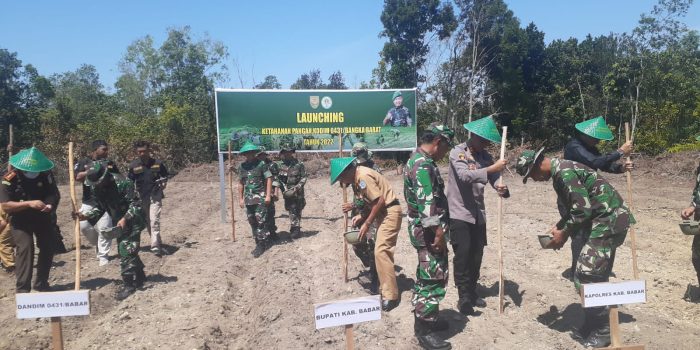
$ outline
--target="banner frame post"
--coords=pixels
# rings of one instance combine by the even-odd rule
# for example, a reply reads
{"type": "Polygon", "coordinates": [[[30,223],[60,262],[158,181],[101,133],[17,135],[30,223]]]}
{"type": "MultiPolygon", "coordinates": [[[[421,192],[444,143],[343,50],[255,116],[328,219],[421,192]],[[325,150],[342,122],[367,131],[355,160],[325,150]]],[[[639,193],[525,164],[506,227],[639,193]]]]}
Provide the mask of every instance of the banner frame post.
{"type": "Polygon", "coordinates": [[[227,200],[225,190],[225,169],[224,157],[223,153],[219,152],[218,154],[219,172],[219,178],[220,200],[220,207],[221,223],[227,223],[226,202],[227,200]]]}

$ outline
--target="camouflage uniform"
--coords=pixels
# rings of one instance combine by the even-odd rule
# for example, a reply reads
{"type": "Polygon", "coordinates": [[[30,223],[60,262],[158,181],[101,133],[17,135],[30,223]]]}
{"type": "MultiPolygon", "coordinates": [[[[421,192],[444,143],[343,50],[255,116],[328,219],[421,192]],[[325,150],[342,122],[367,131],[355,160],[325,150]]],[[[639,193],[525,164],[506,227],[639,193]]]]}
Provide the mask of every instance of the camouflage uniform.
{"type": "Polygon", "coordinates": [[[439,303],[445,296],[445,289],[448,279],[448,256],[447,251],[436,251],[431,248],[435,238],[435,231],[438,226],[443,228],[446,241],[449,240],[448,233],[449,216],[447,199],[444,193],[444,184],[434,160],[418,148],[412,155],[407,163],[404,175],[404,195],[406,199],[408,208],[408,229],[410,240],[418,254],[418,262],[412,302],[415,308],[415,318],[430,322],[437,322],[439,303]]]}
{"type": "Polygon", "coordinates": [[[264,242],[268,237],[269,234],[267,224],[268,207],[265,205],[266,189],[266,180],[272,176],[272,174],[264,162],[256,158],[251,162],[243,162],[239,167],[239,177],[243,188],[244,202],[246,206],[247,217],[253,233],[256,243],[264,242]]]}
{"type": "Polygon", "coordinates": [[[302,211],[306,203],[304,195],[304,187],[307,180],[304,164],[295,158],[287,160],[279,161],[279,176],[281,187],[288,194],[284,196],[285,208],[289,213],[290,226],[290,233],[294,236],[298,236],[300,233],[301,220],[302,216],[302,211]]]}
{"type": "Polygon", "coordinates": [[[146,226],[146,220],[141,205],[141,201],[135,190],[133,182],[120,173],[110,173],[115,184],[104,186],[97,186],[92,188],[95,206],[83,213],[89,221],[99,219],[107,212],[116,225],[122,218],[126,218],[126,225],[121,231],[121,235],[117,237],[118,251],[120,258],[121,274],[126,284],[136,283],[137,286],[145,280],[144,265],[138,255],[140,247],[140,233],[146,226]]]}
{"type": "Polygon", "coordinates": [[[411,126],[412,122],[411,115],[409,109],[402,105],[401,106],[392,108],[388,111],[387,115],[390,119],[390,125],[393,127],[400,127],[411,126]]]}
{"type": "Polygon", "coordinates": [[[266,220],[266,225],[268,232],[272,235],[276,234],[277,228],[275,221],[276,211],[275,201],[276,197],[274,197],[276,192],[275,189],[280,187],[279,176],[279,165],[275,162],[269,159],[266,159],[265,163],[272,176],[273,181],[272,186],[272,200],[273,200],[267,208],[268,208],[266,220]]]}
{"type": "MultiPolygon", "coordinates": [[[[699,286],[700,284],[700,235],[695,235],[693,241],[691,250],[692,252],[692,263],[695,269],[697,275],[699,286]]],[[[697,208],[700,207],[700,165],[696,170],[696,184],[692,196],[692,206],[696,208],[695,213],[694,220],[700,220],[700,210],[697,208]]]]}
{"type": "Polygon", "coordinates": [[[607,282],[612,268],[611,255],[623,243],[630,225],[636,222],[630,211],[617,191],[604,179],[598,176],[596,172],[586,166],[576,162],[551,158],[551,171],[553,182],[553,186],[561,202],[565,206],[567,214],[557,224],[557,228],[568,232],[583,227],[590,227],[590,231],[586,232],[587,240],[578,260],[574,281],[577,288],[583,283],[607,282]]]}

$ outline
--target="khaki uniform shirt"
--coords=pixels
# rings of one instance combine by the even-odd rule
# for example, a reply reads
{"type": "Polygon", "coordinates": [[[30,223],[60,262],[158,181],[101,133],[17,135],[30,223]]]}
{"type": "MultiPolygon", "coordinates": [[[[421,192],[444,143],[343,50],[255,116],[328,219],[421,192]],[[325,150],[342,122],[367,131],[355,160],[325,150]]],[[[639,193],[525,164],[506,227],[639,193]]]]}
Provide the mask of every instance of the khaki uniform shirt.
{"type": "Polygon", "coordinates": [[[374,170],[363,166],[358,166],[356,169],[355,183],[353,185],[355,192],[359,194],[362,200],[369,204],[380,197],[383,197],[387,206],[397,199],[390,184],[381,174],[374,170]]]}

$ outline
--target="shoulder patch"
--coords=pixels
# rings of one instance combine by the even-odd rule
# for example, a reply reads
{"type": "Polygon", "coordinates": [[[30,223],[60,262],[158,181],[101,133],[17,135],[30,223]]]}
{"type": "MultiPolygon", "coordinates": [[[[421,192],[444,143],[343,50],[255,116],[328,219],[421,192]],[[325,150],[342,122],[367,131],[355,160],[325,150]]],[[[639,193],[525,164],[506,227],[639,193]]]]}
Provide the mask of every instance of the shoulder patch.
{"type": "Polygon", "coordinates": [[[360,180],[358,184],[359,188],[363,190],[366,189],[367,186],[364,180],[360,180]]]}
{"type": "Polygon", "coordinates": [[[8,173],[2,178],[6,181],[12,181],[16,176],[16,172],[14,171],[12,171],[8,173]]]}
{"type": "Polygon", "coordinates": [[[134,174],[138,174],[143,173],[144,169],[143,170],[143,166],[139,166],[134,168],[133,167],[133,172],[134,174]]]}

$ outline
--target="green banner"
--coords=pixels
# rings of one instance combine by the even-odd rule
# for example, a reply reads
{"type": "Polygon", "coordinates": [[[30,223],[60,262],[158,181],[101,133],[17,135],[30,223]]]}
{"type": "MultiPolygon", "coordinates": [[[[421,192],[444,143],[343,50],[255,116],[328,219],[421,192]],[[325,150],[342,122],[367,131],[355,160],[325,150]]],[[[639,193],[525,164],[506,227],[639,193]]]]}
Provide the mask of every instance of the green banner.
{"type": "Polygon", "coordinates": [[[278,151],[281,143],[293,143],[298,151],[308,151],[337,152],[340,148],[340,136],[342,133],[343,149],[348,152],[356,142],[365,142],[371,150],[379,151],[414,150],[417,144],[416,119],[416,89],[384,90],[244,90],[216,89],[216,105],[219,152],[227,152],[229,141],[236,152],[247,141],[263,146],[269,151],[278,151]]]}

